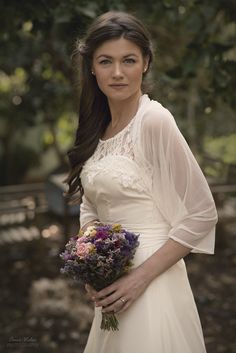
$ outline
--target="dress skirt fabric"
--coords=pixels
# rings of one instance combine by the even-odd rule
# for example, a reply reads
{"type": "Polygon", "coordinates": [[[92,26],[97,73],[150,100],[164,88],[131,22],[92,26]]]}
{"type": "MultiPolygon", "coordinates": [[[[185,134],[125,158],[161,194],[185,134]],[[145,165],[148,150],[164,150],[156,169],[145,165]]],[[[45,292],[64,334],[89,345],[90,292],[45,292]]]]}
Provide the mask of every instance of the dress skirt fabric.
{"type": "MultiPolygon", "coordinates": [[[[119,322],[119,331],[111,332],[100,330],[101,318],[102,320],[101,308],[95,308],[95,315],[86,348],[84,353],[195,353],[206,353],[203,337],[202,329],[191,288],[188,279],[184,260],[182,259],[168,270],[157,278],[153,280],[144,293],[124,312],[116,315],[119,322]]],[[[139,238],[140,244],[134,259],[134,267],[138,266],[153,254],[165,241],[166,236],[162,234],[158,236],[156,226],[153,230],[149,229],[144,233],[143,228],[139,238]]],[[[136,227],[135,232],[139,231],[136,227]]]]}

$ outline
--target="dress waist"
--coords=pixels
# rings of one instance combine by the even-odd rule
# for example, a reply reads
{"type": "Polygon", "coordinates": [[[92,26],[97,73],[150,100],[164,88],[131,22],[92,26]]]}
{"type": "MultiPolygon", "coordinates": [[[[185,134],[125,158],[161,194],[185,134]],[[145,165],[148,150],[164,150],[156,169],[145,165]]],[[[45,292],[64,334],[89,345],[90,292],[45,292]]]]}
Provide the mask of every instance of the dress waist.
{"type": "Polygon", "coordinates": [[[169,224],[163,223],[159,223],[155,224],[122,224],[122,227],[132,232],[139,234],[139,245],[138,249],[140,249],[150,247],[159,247],[163,245],[168,239],[168,235],[170,228],[169,224]]]}
{"type": "MultiPolygon", "coordinates": [[[[147,224],[129,223],[122,223],[121,226],[125,229],[129,231],[134,233],[139,234],[139,244],[140,242],[138,249],[149,247],[158,246],[158,247],[162,245],[167,241],[169,237],[168,234],[171,228],[167,223],[157,223],[153,224],[151,223],[147,224]]],[[[103,223],[112,224],[109,222],[105,222],[103,223]]]]}

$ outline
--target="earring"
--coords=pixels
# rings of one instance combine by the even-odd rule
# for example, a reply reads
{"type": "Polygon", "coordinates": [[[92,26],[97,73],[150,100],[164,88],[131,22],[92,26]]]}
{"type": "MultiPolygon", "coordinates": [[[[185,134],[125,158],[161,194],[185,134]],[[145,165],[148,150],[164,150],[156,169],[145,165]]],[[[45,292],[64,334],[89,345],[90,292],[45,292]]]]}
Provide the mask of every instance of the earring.
{"type": "Polygon", "coordinates": [[[144,74],[147,70],[147,69],[146,67],[143,71],[144,74]]]}
{"type": "Polygon", "coordinates": [[[94,71],[91,71],[92,75],[95,75],[94,71]]]}

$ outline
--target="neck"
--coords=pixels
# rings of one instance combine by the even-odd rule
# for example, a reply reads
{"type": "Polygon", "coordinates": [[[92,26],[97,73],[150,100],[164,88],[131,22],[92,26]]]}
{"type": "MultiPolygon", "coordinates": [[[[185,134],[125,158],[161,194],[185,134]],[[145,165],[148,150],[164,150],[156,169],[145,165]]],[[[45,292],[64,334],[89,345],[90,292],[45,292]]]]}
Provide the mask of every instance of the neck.
{"type": "Polygon", "coordinates": [[[111,127],[115,129],[117,126],[126,125],[135,114],[138,108],[139,100],[143,92],[139,91],[133,95],[125,100],[121,101],[116,101],[108,99],[109,106],[111,114],[111,127]]]}

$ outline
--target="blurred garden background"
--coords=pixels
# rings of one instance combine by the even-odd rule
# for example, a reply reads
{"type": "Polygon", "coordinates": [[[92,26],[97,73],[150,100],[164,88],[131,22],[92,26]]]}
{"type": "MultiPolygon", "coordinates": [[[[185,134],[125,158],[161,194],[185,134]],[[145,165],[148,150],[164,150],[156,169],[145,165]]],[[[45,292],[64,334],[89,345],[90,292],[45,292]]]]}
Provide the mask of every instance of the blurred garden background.
{"type": "Polygon", "coordinates": [[[78,71],[72,57],[76,39],[82,39],[90,22],[103,12],[113,9],[132,12],[145,22],[151,34],[155,51],[155,58],[149,80],[153,82],[152,97],[158,100],[171,111],[208,179],[219,213],[216,241],[216,254],[212,256],[190,254],[186,259],[189,276],[202,323],[208,353],[235,353],[235,295],[234,286],[236,257],[235,253],[236,219],[236,87],[236,2],[232,0],[136,0],[37,0],[0,0],[0,35],[1,41],[0,64],[0,306],[0,351],[13,353],[34,352],[81,353],[84,347],[92,319],[92,307],[81,287],[60,275],[60,263],[59,255],[67,239],[79,230],[79,206],[69,206],[62,194],[66,186],[61,182],[68,171],[67,151],[73,143],[77,120],[78,71]]]}

